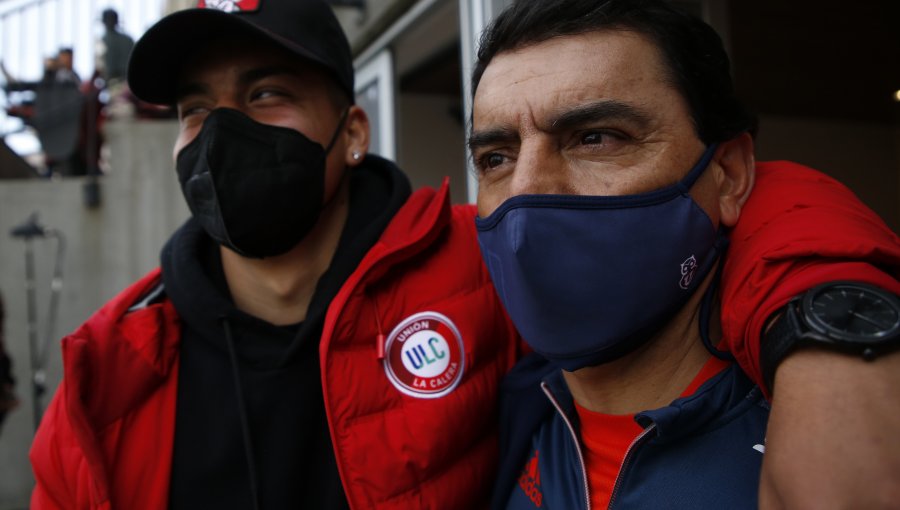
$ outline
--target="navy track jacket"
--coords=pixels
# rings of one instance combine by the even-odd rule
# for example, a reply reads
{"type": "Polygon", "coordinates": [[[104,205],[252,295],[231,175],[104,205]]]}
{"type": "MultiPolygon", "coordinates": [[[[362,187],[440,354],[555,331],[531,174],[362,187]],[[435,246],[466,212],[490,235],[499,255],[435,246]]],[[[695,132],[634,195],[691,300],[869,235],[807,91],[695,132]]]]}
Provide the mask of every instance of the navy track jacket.
{"type": "MultiPolygon", "coordinates": [[[[709,379],[691,396],[678,399],[663,408],[638,413],[634,418],[645,430],[629,449],[618,476],[609,509],[643,509],[758,508],[757,494],[769,408],[760,391],[735,364],[709,379]]],[[[577,510],[590,508],[574,403],[560,372],[535,354],[521,361],[505,380],[502,388],[501,415],[501,468],[493,502],[494,509],[521,510],[577,510]]]]}

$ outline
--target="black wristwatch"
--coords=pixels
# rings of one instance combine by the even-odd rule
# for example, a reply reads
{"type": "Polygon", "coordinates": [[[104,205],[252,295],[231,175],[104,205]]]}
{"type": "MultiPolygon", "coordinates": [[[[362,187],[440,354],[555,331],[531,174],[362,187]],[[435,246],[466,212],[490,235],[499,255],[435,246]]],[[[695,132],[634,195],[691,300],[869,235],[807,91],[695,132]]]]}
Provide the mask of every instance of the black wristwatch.
{"type": "Polygon", "coordinates": [[[760,356],[762,374],[766,384],[771,392],[777,366],[794,348],[814,346],[856,354],[869,361],[900,346],[900,299],[895,295],[878,287],[864,283],[847,281],[836,281],[817,286],[791,300],[765,333],[760,356]]]}

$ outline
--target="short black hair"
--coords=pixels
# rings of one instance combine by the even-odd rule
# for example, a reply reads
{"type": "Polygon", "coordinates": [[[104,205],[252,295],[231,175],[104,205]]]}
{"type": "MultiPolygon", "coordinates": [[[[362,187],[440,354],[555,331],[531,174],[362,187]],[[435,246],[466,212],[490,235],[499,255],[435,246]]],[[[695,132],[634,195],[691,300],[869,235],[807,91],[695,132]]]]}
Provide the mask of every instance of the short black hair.
{"type": "Polygon", "coordinates": [[[623,30],[636,32],[649,38],[658,48],[669,73],[671,83],[685,99],[691,112],[697,136],[707,145],[728,140],[744,132],[756,133],[756,120],[736,97],[730,72],[730,62],[721,39],[712,27],[701,20],[677,9],[662,0],[517,0],[494,19],[482,35],[472,79],[472,91],[474,95],[484,71],[497,54],[518,49],[555,38],[605,30],[623,30]]]}
{"type": "Polygon", "coordinates": [[[107,25],[114,26],[118,23],[118,14],[116,10],[111,8],[108,8],[102,11],[101,19],[103,23],[107,25]]]}

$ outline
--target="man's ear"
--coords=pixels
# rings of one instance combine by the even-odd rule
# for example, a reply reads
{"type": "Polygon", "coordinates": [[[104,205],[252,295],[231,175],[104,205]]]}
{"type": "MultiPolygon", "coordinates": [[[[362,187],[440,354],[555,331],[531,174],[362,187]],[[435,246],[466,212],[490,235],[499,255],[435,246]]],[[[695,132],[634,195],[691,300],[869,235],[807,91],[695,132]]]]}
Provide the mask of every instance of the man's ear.
{"type": "Polygon", "coordinates": [[[721,171],[718,175],[720,221],[724,226],[731,227],[737,223],[743,206],[749,197],[755,181],[755,167],[754,144],[750,134],[746,132],[730,140],[720,143],[715,162],[720,167],[721,171]]]}
{"type": "Polygon", "coordinates": [[[357,166],[364,158],[368,150],[370,138],[370,127],[367,115],[363,109],[357,105],[352,105],[349,109],[345,126],[346,146],[344,159],[347,166],[352,167],[357,166]]]}

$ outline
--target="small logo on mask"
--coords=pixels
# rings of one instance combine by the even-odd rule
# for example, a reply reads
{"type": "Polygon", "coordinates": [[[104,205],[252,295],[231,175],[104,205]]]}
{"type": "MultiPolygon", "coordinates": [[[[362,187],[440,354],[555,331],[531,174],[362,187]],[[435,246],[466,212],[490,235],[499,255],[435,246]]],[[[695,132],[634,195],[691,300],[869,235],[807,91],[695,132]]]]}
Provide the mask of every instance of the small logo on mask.
{"type": "Polygon", "coordinates": [[[393,329],[386,342],[384,363],[385,371],[391,383],[404,394],[419,398],[437,398],[452,392],[461,380],[464,369],[464,354],[462,338],[457,328],[449,318],[436,312],[421,312],[408,317],[393,329]]]}
{"type": "Polygon", "coordinates": [[[197,7],[202,8],[216,9],[221,11],[230,13],[237,12],[247,12],[259,10],[259,4],[261,0],[199,0],[197,7]]]}
{"type": "Polygon", "coordinates": [[[681,264],[681,273],[682,277],[680,281],[680,287],[683,289],[689,289],[691,283],[696,272],[697,266],[697,259],[692,255],[681,264]]]}

